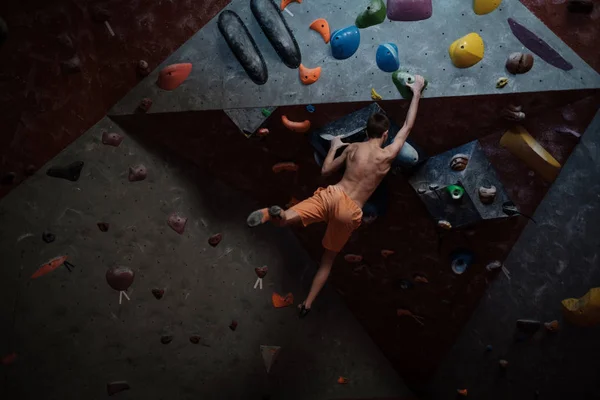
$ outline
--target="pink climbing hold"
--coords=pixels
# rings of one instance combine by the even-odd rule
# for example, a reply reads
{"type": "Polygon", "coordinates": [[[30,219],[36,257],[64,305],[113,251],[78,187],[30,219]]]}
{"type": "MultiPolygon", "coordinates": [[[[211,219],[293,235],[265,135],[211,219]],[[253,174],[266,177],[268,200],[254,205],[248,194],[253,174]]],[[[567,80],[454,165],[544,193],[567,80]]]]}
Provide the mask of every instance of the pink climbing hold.
{"type": "Polygon", "coordinates": [[[222,239],[222,234],[220,233],[216,233],[218,234],[213,235],[208,239],[208,243],[213,247],[215,247],[220,243],[222,239]]]}
{"type": "Polygon", "coordinates": [[[263,278],[265,277],[268,271],[268,267],[266,266],[262,266],[264,267],[259,267],[255,268],[255,272],[258,277],[262,279],[263,278]]]}
{"type": "Polygon", "coordinates": [[[102,134],[102,144],[117,147],[120,145],[124,138],[124,136],[120,134],[116,133],[109,133],[105,131],[102,134]]]}
{"type": "Polygon", "coordinates": [[[144,113],[148,112],[151,107],[153,103],[152,99],[148,98],[143,98],[139,105],[138,106],[138,111],[142,113],[144,113]]]}
{"type": "Polygon", "coordinates": [[[147,168],[142,164],[138,164],[140,165],[133,166],[129,168],[129,176],[128,178],[130,182],[141,181],[147,178],[147,168]]]}
{"type": "Polygon", "coordinates": [[[413,21],[426,20],[432,16],[432,0],[387,0],[387,15],[390,20],[395,21],[413,21]]]}
{"type": "Polygon", "coordinates": [[[170,227],[176,232],[179,234],[183,234],[187,220],[187,218],[183,217],[176,213],[172,213],[168,218],[167,222],[170,227]]]}
{"type": "Polygon", "coordinates": [[[112,289],[119,291],[126,291],[132,284],[134,280],[135,274],[132,268],[121,266],[109,268],[106,273],[106,278],[107,282],[112,289]]]}
{"type": "Polygon", "coordinates": [[[364,258],[360,255],[350,254],[346,254],[344,257],[345,261],[349,263],[358,263],[362,261],[363,259],[364,258]]]}

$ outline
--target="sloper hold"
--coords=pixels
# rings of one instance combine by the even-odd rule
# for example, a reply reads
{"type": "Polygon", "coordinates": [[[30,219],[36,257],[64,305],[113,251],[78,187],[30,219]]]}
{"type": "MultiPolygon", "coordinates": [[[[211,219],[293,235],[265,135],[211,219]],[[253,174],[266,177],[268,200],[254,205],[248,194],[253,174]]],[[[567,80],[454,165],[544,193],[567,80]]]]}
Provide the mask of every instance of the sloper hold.
{"type": "Polygon", "coordinates": [[[432,16],[432,0],[387,0],[387,15],[390,20],[395,21],[416,21],[428,19],[432,16]]]}
{"type": "Polygon", "coordinates": [[[365,28],[382,23],[385,19],[386,15],[386,7],[383,0],[371,0],[369,4],[364,11],[360,13],[357,17],[355,21],[356,26],[361,29],[365,28]]]}
{"type": "Polygon", "coordinates": [[[473,0],[473,8],[474,12],[478,15],[484,15],[490,13],[500,6],[502,0],[473,0]]]}
{"type": "Polygon", "coordinates": [[[175,89],[181,85],[187,78],[191,72],[192,68],[192,63],[180,63],[178,64],[173,64],[166,67],[159,72],[159,75],[156,83],[161,89],[170,91],[175,89]]]}
{"type": "Polygon", "coordinates": [[[291,3],[295,1],[295,2],[302,3],[302,0],[282,0],[280,6],[280,10],[282,11],[291,3]]]}
{"type": "Polygon", "coordinates": [[[508,18],[508,23],[512,32],[519,41],[527,48],[543,60],[557,68],[567,71],[571,70],[573,66],[548,44],[528,29],[511,18],[508,18]]]}
{"type": "Polygon", "coordinates": [[[472,32],[458,39],[451,44],[449,48],[449,55],[454,65],[459,68],[467,68],[473,66],[483,59],[484,55],[484,43],[479,34],[472,32]]]}
{"type": "Polygon", "coordinates": [[[508,72],[512,74],[523,74],[527,72],[532,68],[534,63],[534,59],[532,55],[527,53],[514,52],[516,53],[511,53],[507,59],[505,66],[508,72]]]}
{"type": "Polygon", "coordinates": [[[330,33],[330,28],[328,23],[325,19],[321,18],[312,22],[309,28],[316,31],[317,32],[321,35],[325,42],[325,43],[329,43],[331,34],[330,33]]]}
{"type": "Polygon", "coordinates": [[[337,30],[332,34],[331,43],[332,56],[337,59],[343,60],[352,56],[357,50],[360,44],[360,30],[355,26],[354,25],[337,30]]]}
{"type": "Polygon", "coordinates": [[[120,291],[126,291],[132,284],[134,280],[135,274],[131,268],[122,266],[116,266],[118,267],[113,267],[107,270],[106,275],[106,279],[109,286],[115,290],[120,291]]]}
{"type": "Polygon", "coordinates": [[[173,213],[169,215],[167,222],[170,227],[176,232],[179,234],[183,234],[187,222],[187,218],[183,217],[176,213],[173,213]]]}
{"type": "Polygon", "coordinates": [[[102,134],[102,142],[103,144],[112,146],[117,147],[120,145],[124,138],[124,136],[120,134],[116,133],[111,133],[104,131],[102,134]]]}
{"type": "Polygon", "coordinates": [[[387,72],[393,72],[399,69],[400,64],[397,45],[393,43],[386,43],[379,46],[376,53],[376,62],[378,66],[382,71],[387,72]]]}
{"type": "Polygon", "coordinates": [[[129,174],[128,178],[130,182],[140,181],[144,180],[147,176],[147,168],[142,164],[138,164],[140,165],[131,166],[129,169],[129,174]]]}
{"type": "MultiPolygon", "coordinates": [[[[407,84],[412,84],[415,80],[414,75],[410,74],[406,72],[397,71],[392,74],[392,79],[394,84],[400,93],[403,98],[408,99],[412,99],[413,93],[411,89],[407,84]]],[[[427,86],[429,81],[425,80],[425,83],[423,89],[424,91],[427,86]]],[[[402,147],[406,147],[406,145],[402,147]]]]}
{"type": "Polygon", "coordinates": [[[238,15],[234,11],[226,10],[219,15],[218,22],[218,27],[220,31],[232,52],[253,82],[259,85],[265,84],[268,79],[268,70],[262,54],[256,44],[246,26],[238,15]]]}
{"type": "Polygon", "coordinates": [[[284,126],[288,129],[294,132],[302,133],[307,132],[310,128],[311,124],[309,120],[302,121],[298,122],[289,120],[286,115],[282,115],[281,119],[284,126]]]}
{"type": "Polygon", "coordinates": [[[556,178],[562,165],[534,139],[523,126],[517,126],[505,132],[500,141],[500,145],[508,149],[511,153],[519,158],[523,161],[533,170],[542,176],[542,178],[549,182],[553,182],[556,178]]]}
{"type": "Polygon", "coordinates": [[[260,348],[261,353],[265,366],[267,373],[269,373],[271,368],[275,361],[281,349],[281,346],[275,346],[261,345],[260,348]]]}
{"type": "Polygon", "coordinates": [[[301,55],[299,47],[295,38],[287,23],[283,17],[279,8],[272,0],[251,0],[250,6],[253,14],[267,38],[281,59],[287,67],[294,69],[298,68],[301,62],[301,55]]]}
{"type": "Polygon", "coordinates": [[[84,165],[84,161],[76,161],[66,166],[57,166],[49,168],[46,173],[48,176],[53,177],[60,178],[75,182],[79,179],[81,171],[84,165]]]}
{"type": "Polygon", "coordinates": [[[301,82],[305,85],[309,85],[315,83],[320,77],[321,72],[322,68],[321,67],[311,68],[307,68],[300,64],[299,69],[299,74],[301,82]]]}
{"type": "Polygon", "coordinates": [[[564,316],[569,322],[579,326],[592,326],[600,324],[600,287],[590,289],[582,298],[572,298],[566,299],[561,302],[564,316]]]}

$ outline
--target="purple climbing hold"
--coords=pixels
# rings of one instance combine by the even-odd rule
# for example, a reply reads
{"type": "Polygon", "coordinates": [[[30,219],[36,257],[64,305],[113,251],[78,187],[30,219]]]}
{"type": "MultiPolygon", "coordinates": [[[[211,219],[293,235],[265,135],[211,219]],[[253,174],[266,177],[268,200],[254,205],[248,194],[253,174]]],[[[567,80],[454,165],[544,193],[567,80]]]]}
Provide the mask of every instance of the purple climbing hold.
{"type": "Polygon", "coordinates": [[[111,133],[104,131],[102,134],[102,142],[103,144],[112,146],[117,147],[120,145],[124,138],[124,136],[120,134],[116,133],[111,133]]]}
{"type": "Polygon", "coordinates": [[[147,176],[147,168],[142,164],[138,164],[140,165],[136,165],[129,168],[129,178],[128,178],[130,182],[140,181],[144,180],[147,176]]]}
{"type": "Polygon", "coordinates": [[[127,381],[115,381],[107,384],[107,393],[110,397],[111,396],[122,391],[131,389],[130,388],[130,386],[127,381]]]}
{"type": "Polygon", "coordinates": [[[432,16],[432,0],[387,0],[387,15],[390,20],[395,21],[416,21],[428,19],[432,16]]]}
{"type": "Polygon", "coordinates": [[[134,271],[130,268],[121,266],[109,268],[106,273],[106,278],[107,282],[114,290],[121,291],[126,291],[132,284],[134,280],[135,275],[134,271]]]}
{"type": "Polygon", "coordinates": [[[172,213],[168,218],[167,222],[170,227],[176,232],[179,234],[183,234],[187,220],[187,218],[183,217],[176,213],[172,213]]]}
{"type": "Polygon", "coordinates": [[[560,69],[567,71],[571,70],[574,67],[547,43],[531,31],[511,18],[508,18],[508,23],[512,32],[515,36],[522,44],[539,57],[551,65],[560,69]]]}

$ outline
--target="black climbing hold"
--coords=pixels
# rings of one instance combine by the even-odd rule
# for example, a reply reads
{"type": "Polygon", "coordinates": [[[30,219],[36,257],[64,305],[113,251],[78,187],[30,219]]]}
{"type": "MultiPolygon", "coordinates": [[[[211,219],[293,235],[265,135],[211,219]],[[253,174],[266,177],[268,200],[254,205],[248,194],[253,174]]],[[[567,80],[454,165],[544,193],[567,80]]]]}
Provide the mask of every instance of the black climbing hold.
{"type": "Polygon", "coordinates": [[[527,334],[533,334],[537,332],[541,327],[542,323],[541,322],[536,320],[520,319],[521,320],[517,320],[516,325],[517,329],[521,332],[527,334]]]}
{"type": "Polygon", "coordinates": [[[189,339],[191,343],[195,344],[199,344],[201,339],[201,337],[196,335],[191,335],[189,339]]]}
{"type": "Polygon", "coordinates": [[[159,289],[155,288],[151,290],[151,291],[153,295],[156,299],[161,299],[164,295],[165,291],[163,289],[159,289]]]}
{"type": "Polygon", "coordinates": [[[161,342],[162,344],[166,344],[170,343],[173,339],[173,335],[165,335],[161,336],[161,342]]]}
{"type": "Polygon", "coordinates": [[[47,175],[52,177],[61,178],[74,182],[78,180],[80,176],[81,171],[84,165],[84,161],[76,161],[66,166],[58,166],[49,168],[46,172],[47,175]]]}
{"type": "Polygon", "coordinates": [[[230,323],[229,328],[233,331],[235,331],[237,329],[238,323],[237,321],[233,320],[232,319],[231,325],[230,323]]]}
{"type": "Polygon", "coordinates": [[[5,21],[1,18],[0,19],[0,46],[6,41],[8,34],[8,27],[5,21]]]}
{"type": "Polygon", "coordinates": [[[144,180],[147,176],[147,168],[142,164],[134,166],[133,166],[129,168],[129,176],[128,178],[130,182],[140,181],[144,180]]]}
{"type": "Polygon", "coordinates": [[[9,185],[13,184],[16,178],[16,174],[13,172],[7,172],[0,180],[0,184],[5,185],[9,185]]]}
{"type": "Polygon", "coordinates": [[[61,68],[64,73],[70,74],[77,73],[81,71],[81,62],[80,58],[76,55],[71,58],[71,59],[64,61],[61,62],[61,68]]]}
{"type": "Polygon", "coordinates": [[[106,278],[107,282],[114,290],[121,291],[126,291],[130,287],[134,280],[135,274],[133,270],[127,267],[121,266],[117,267],[114,267],[106,271],[106,278]]]}
{"type": "Polygon", "coordinates": [[[110,224],[105,222],[98,222],[97,225],[100,231],[105,232],[107,232],[109,229],[110,224]]]}
{"type": "Polygon", "coordinates": [[[271,0],[251,0],[250,4],[252,12],[259,25],[284,64],[290,68],[295,69],[299,67],[301,63],[301,53],[297,42],[293,34],[282,15],[278,6],[271,0]]]}
{"type": "Polygon", "coordinates": [[[505,214],[509,216],[521,215],[529,219],[534,223],[537,224],[537,223],[531,216],[521,213],[516,206],[512,201],[508,201],[502,204],[502,209],[505,214]]]}
{"type": "Polygon", "coordinates": [[[107,393],[110,397],[111,396],[122,391],[131,389],[130,388],[130,386],[127,381],[115,381],[107,384],[107,393]]]}
{"type": "Polygon", "coordinates": [[[254,40],[240,17],[234,11],[226,10],[219,15],[218,22],[218,26],[229,47],[239,62],[253,82],[259,85],[265,84],[268,79],[268,72],[266,64],[262,55],[254,40]]]}
{"type": "Polygon", "coordinates": [[[49,232],[43,232],[42,235],[42,240],[46,243],[51,243],[55,241],[56,237],[55,235],[49,232]]]}

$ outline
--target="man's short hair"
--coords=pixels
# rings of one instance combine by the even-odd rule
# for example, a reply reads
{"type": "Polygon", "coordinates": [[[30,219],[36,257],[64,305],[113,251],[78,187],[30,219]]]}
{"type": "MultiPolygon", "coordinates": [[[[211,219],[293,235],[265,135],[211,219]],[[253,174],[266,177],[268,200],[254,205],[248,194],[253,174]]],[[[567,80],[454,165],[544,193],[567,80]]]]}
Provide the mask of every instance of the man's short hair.
{"type": "Polygon", "coordinates": [[[390,122],[386,115],[378,112],[374,113],[369,117],[366,130],[367,130],[367,134],[369,138],[381,138],[385,132],[389,130],[390,122]]]}

